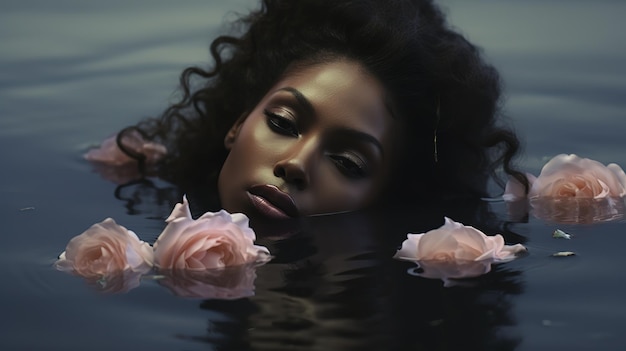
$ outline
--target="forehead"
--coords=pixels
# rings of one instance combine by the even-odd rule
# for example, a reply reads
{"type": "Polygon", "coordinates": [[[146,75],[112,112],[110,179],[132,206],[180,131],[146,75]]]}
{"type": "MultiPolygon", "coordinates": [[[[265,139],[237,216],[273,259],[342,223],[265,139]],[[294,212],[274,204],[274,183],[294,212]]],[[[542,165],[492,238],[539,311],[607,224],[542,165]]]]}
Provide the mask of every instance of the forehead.
{"type": "Polygon", "coordinates": [[[384,139],[394,123],[386,91],[380,81],[369,73],[362,65],[354,61],[346,60],[339,60],[303,67],[295,67],[288,70],[283,77],[272,89],[269,95],[284,96],[294,95],[293,90],[298,91],[310,105],[313,113],[320,118],[329,118],[336,124],[341,124],[345,127],[367,132],[380,139],[384,139]]]}

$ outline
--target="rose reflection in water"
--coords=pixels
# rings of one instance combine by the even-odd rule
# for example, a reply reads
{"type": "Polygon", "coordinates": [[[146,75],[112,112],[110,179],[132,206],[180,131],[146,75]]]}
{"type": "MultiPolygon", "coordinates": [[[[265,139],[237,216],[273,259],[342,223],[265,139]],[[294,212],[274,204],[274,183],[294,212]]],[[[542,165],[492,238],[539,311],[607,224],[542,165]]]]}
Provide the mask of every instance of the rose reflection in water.
{"type": "Polygon", "coordinates": [[[142,274],[141,272],[136,272],[128,270],[113,272],[105,276],[97,277],[87,277],[83,276],[84,280],[87,284],[89,286],[98,292],[106,294],[119,294],[126,293],[140,285],[142,274]]]}
{"type": "Polygon", "coordinates": [[[444,287],[463,286],[472,286],[475,284],[468,278],[473,277],[478,277],[491,271],[491,263],[482,261],[472,261],[467,260],[463,261],[424,261],[414,262],[419,266],[408,269],[408,274],[415,276],[432,279],[441,279],[444,287]],[[461,278],[453,278],[455,277],[463,277],[461,278]]]}
{"type": "Polygon", "coordinates": [[[544,221],[562,224],[589,224],[606,222],[619,220],[623,219],[626,213],[626,205],[623,198],[615,198],[611,197],[599,199],[587,198],[552,198],[542,197],[529,200],[523,199],[506,202],[507,210],[510,220],[517,222],[526,222],[529,213],[535,217],[544,221]]]}
{"type": "Polygon", "coordinates": [[[553,222],[567,224],[588,224],[618,220],[624,218],[625,208],[624,199],[608,197],[600,199],[586,198],[538,198],[530,200],[531,211],[533,215],[540,219],[553,222]]]}
{"type": "Polygon", "coordinates": [[[175,295],[179,297],[195,299],[211,299],[232,300],[254,296],[255,290],[256,269],[260,264],[249,264],[219,269],[210,269],[201,271],[179,270],[159,270],[157,275],[149,275],[129,270],[111,272],[106,275],[96,276],[84,276],[74,272],[74,274],[83,278],[87,285],[99,293],[108,294],[122,294],[139,287],[142,279],[154,279],[161,285],[167,288],[175,295]]]}
{"type": "Polygon", "coordinates": [[[159,284],[166,287],[175,295],[180,297],[198,299],[216,299],[231,300],[253,296],[255,288],[254,284],[256,277],[256,264],[249,264],[219,269],[212,269],[201,271],[179,270],[164,270],[159,272],[164,275],[157,280],[159,284]]]}

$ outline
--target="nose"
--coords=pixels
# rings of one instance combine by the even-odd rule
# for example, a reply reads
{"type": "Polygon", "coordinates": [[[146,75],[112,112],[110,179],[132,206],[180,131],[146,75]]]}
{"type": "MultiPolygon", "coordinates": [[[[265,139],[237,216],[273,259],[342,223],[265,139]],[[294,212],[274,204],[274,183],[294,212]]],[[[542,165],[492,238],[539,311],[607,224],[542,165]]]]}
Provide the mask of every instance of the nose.
{"type": "Polygon", "coordinates": [[[275,163],[273,171],[275,176],[282,178],[289,184],[295,185],[298,190],[304,190],[311,184],[311,171],[315,166],[313,165],[317,152],[314,140],[300,140],[285,153],[285,156],[275,163]]]}

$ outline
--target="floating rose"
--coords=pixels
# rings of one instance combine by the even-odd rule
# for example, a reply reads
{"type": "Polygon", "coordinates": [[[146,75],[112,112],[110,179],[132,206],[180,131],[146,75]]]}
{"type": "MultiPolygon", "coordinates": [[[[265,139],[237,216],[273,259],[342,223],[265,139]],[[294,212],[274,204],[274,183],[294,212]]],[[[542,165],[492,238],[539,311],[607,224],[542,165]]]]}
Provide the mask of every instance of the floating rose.
{"type": "Polygon", "coordinates": [[[528,198],[547,197],[570,197],[599,199],[609,197],[622,197],[626,195],[626,175],[620,166],[614,163],[605,166],[599,162],[572,154],[568,155],[560,154],[551,159],[542,169],[539,177],[533,180],[528,194],[528,198]]]}
{"type": "Polygon", "coordinates": [[[118,184],[123,184],[141,177],[142,173],[151,171],[158,162],[166,156],[167,150],[164,145],[146,140],[137,130],[131,129],[124,133],[122,139],[124,146],[129,153],[136,155],[142,159],[142,164],[140,169],[137,159],[131,157],[120,149],[117,143],[118,134],[105,139],[99,147],[88,151],[84,156],[85,159],[93,163],[94,169],[98,173],[104,178],[118,184]]]}
{"type": "Polygon", "coordinates": [[[254,245],[255,234],[248,224],[248,219],[244,214],[238,213],[232,215],[223,210],[216,213],[207,212],[195,221],[191,216],[187,199],[183,197],[183,202],[176,205],[167,221],[167,226],[154,244],[155,256],[155,266],[162,269],[206,270],[269,260],[269,252],[266,247],[254,245]]]}
{"type": "Polygon", "coordinates": [[[142,275],[148,273],[153,265],[159,268],[159,283],[167,287],[177,295],[184,297],[234,299],[254,295],[255,268],[269,260],[270,254],[266,247],[254,245],[255,233],[248,225],[248,218],[242,214],[230,214],[225,211],[214,213],[206,213],[196,220],[192,219],[187,200],[184,196],[182,203],[177,204],[167,220],[168,224],[155,243],[154,248],[142,241],[131,231],[115,223],[110,217],[99,223],[95,224],[83,233],[71,239],[66,248],[54,265],[59,270],[70,272],[84,277],[88,284],[102,292],[125,292],[139,285],[142,275]]]}
{"type": "Polygon", "coordinates": [[[87,278],[101,278],[120,274],[125,271],[144,273],[150,270],[153,263],[153,252],[150,245],[140,240],[136,234],[119,225],[112,218],[108,218],[103,221],[95,224],[79,235],[71,239],[67,245],[66,249],[55,263],[55,267],[60,270],[74,273],[87,278]]]}
{"type": "MultiPolygon", "coordinates": [[[[579,157],[573,154],[568,155],[560,154],[551,159],[542,169],[539,176],[527,175],[530,187],[527,196],[519,182],[514,179],[508,181],[503,199],[512,204],[529,202],[535,216],[544,219],[564,223],[588,223],[611,220],[622,217],[624,212],[624,203],[623,198],[626,194],[626,175],[619,165],[612,163],[606,166],[594,160],[579,157]]],[[[510,206],[511,209],[524,208],[517,206],[510,206]]],[[[519,217],[519,213],[511,213],[515,217],[519,217]]]]}
{"type": "Polygon", "coordinates": [[[404,260],[413,261],[419,265],[421,269],[413,273],[423,277],[443,280],[446,286],[450,286],[450,279],[455,279],[475,277],[487,273],[491,270],[491,264],[505,262],[515,259],[521,253],[526,253],[526,248],[520,244],[509,246],[504,244],[504,240],[501,235],[489,236],[474,228],[454,221],[446,217],[444,225],[439,228],[420,234],[409,234],[393,258],[404,260]]]}
{"type": "Polygon", "coordinates": [[[163,277],[158,280],[159,284],[165,286],[177,296],[188,298],[213,299],[226,299],[230,300],[253,296],[255,288],[254,283],[256,276],[256,264],[247,264],[237,266],[199,271],[195,270],[160,270],[163,277]]]}
{"type": "MultiPolygon", "coordinates": [[[[137,162],[136,159],[132,158],[121,150],[117,143],[118,134],[116,134],[103,141],[99,147],[88,151],[84,156],[85,160],[105,164],[111,166],[121,166],[137,162]]],[[[167,153],[165,146],[161,144],[145,140],[139,132],[133,129],[125,133],[123,137],[124,146],[131,152],[138,155],[144,155],[146,164],[154,164],[163,158],[167,153]]]]}

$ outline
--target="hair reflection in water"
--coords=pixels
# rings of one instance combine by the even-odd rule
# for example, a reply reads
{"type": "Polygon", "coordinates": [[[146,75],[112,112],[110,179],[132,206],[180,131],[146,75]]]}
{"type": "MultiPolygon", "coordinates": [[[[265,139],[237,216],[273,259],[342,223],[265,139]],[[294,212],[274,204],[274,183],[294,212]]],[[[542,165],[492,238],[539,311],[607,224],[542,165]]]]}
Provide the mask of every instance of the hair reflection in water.
{"type": "Polygon", "coordinates": [[[151,218],[159,219],[167,217],[175,204],[179,201],[182,196],[176,187],[155,179],[141,178],[143,179],[136,180],[117,186],[114,195],[117,199],[123,201],[128,214],[132,215],[149,214],[151,218]]]}
{"type": "MultiPolygon", "coordinates": [[[[502,233],[508,242],[521,242],[523,238],[505,230],[490,212],[485,202],[459,203],[452,207],[429,206],[385,212],[375,211],[308,218],[299,223],[299,230],[283,234],[272,234],[259,238],[259,244],[267,246],[276,258],[256,270],[254,296],[231,300],[212,299],[201,302],[200,308],[211,311],[206,335],[178,335],[183,339],[208,343],[220,350],[416,350],[451,349],[513,350],[521,343],[514,330],[513,297],[522,291],[522,273],[506,266],[497,266],[489,273],[459,286],[444,288],[441,281],[421,278],[406,273],[414,264],[391,259],[407,232],[418,232],[440,227],[444,214],[479,228],[489,234],[502,233]]],[[[142,195],[161,196],[164,202],[177,201],[171,190],[153,189],[146,183],[139,183],[124,190],[134,189],[142,195]]],[[[127,192],[123,198],[131,205],[141,204],[134,195],[127,192]]]]}

